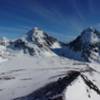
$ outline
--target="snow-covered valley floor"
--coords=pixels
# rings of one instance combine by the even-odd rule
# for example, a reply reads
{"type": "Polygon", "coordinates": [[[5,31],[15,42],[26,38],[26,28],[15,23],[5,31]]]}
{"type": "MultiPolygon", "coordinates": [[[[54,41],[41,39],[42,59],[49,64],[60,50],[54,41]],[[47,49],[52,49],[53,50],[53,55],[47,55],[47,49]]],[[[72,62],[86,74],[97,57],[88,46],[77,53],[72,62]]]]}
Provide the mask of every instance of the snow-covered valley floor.
{"type": "MultiPolygon", "coordinates": [[[[23,97],[31,93],[39,88],[40,88],[46,85],[47,84],[51,83],[56,80],[60,77],[66,76],[68,72],[72,70],[79,71],[83,71],[88,70],[88,64],[84,64],[83,62],[80,62],[73,60],[65,58],[57,57],[58,56],[48,57],[44,57],[34,56],[34,57],[26,55],[18,55],[10,58],[10,56],[8,60],[1,63],[0,64],[0,100],[12,100],[16,98],[23,97]]],[[[95,78],[98,84],[97,84],[99,87],[100,83],[100,78],[99,78],[97,73],[96,72],[95,78]]],[[[70,93],[70,94],[74,92],[76,91],[76,89],[72,92],[71,89],[75,88],[73,84],[70,90],[68,87],[68,93],[70,93]],[[69,92],[71,91],[71,93],[69,92]]],[[[94,75],[93,77],[91,76],[87,74],[88,75],[92,81],[92,78],[94,78],[94,75]]],[[[97,67],[99,72],[99,64],[97,67]]],[[[81,83],[79,81],[79,87],[80,87],[81,83]]],[[[80,89],[84,90],[84,86],[80,89]]],[[[72,99],[69,100],[75,100],[77,99],[73,99],[73,95],[72,98],[72,99]]],[[[91,64],[90,64],[91,67],[95,65],[91,64]]],[[[70,98],[68,97],[66,96],[66,98],[70,98]]],[[[74,83],[77,84],[77,83],[78,82],[74,83]]],[[[27,100],[29,99],[24,99],[27,100]]],[[[95,99],[98,100],[100,99],[95,99]]],[[[75,96],[75,93],[74,94],[75,96]]]]}
{"type": "Polygon", "coordinates": [[[34,56],[34,57],[26,55],[22,54],[24,55],[19,55],[11,57],[9,57],[9,59],[7,61],[0,63],[0,100],[12,100],[16,98],[25,96],[32,93],[32,92],[41,87],[44,86],[49,83],[53,81],[58,79],[58,77],[62,77],[64,73],[66,75],[69,70],[75,70],[80,71],[78,70],[83,70],[87,69],[87,64],[83,65],[85,64],[83,63],[72,60],[66,59],[68,58],[63,58],[55,56],[51,57],[44,57],[34,56]]]}

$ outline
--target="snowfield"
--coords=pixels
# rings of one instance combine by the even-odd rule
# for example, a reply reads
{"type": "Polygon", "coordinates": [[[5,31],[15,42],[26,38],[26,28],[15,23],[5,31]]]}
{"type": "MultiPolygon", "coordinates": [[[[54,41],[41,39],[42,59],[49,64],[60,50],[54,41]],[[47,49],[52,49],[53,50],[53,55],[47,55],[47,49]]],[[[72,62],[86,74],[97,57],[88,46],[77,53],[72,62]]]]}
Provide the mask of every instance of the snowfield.
{"type": "Polygon", "coordinates": [[[41,87],[46,84],[52,81],[53,81],[53,79],[49,77],[52,77],[63,73],[68,66],[69,71],[73,64],[73,60],[71,61],[67,59],[62,58],[62,59],[58,57],[41,57],[35,56],[37,57],[32,57],[27,55],[27,56],[22,54],[22,55],[15,56],[11,58],[8,59],[8,61],[1,63],[0,64],[0,91],[0,99],[3,100],[11,100],[18,97],[24,96],[31,93],[32,92],[40,87],[41,87]]]}
{"type": "MultiPolygon", "coordinates": [[[[82,71],[82,70],[84,71],[89,68],[87,68],[87,64],[73,60],[68,59],[55,56],[51,57],[42,57],[36,56],[32,57],[28,55],[20,54],[19,55],[11,57],[11,58],[9,57],[8,61],[7,61],[0,63],[0,99],[3,100],[12,100],[16,98],[25,96],[42,87],[49,83],[50,83],[58,79],[58,77],[62,77],[63,75],[64,73],[65,75],[71,70],[82,71]],[[60,76],[61,74],[62,76],[60,76]]],[[[80,100],[80,98],[85,97],[82,100],[87,99],[85,100],[90,100],[88,97],[86,89],[88,89],[88,88],[81,77],[79,76],[76,81],[72,83],[72,86],[69,86],[65,93],[66,100],[80,100]]],[[[100,78],[97,76],[99,76],[98,72],[97,74],[91,73],[94,75],[89,75],[85,73],[89,78],[89,79],[93,80],[93,79],[95,80],[97,84],[96,84],[99,88],[100,82],[100,78]]],[[[92,90],[89,90],[91,95],[93,96],[91,100],[99,100],[100,96],[92,90]]],[[[24,99],[27,100],[31,100],[29,99],[24,99]]],[[[97,67],[99,67],[98,65],[97,67]]],[[[91,65],[92,67],[92,64],[91,65]]]]}
{"type": "Polygon", "coordinates": [[[94,29],[90,28],[89,28],[82,32],[82,34],[75,40],[68,44],[63,43],[54,38],[50,36],[45,32],[38,28],[34,28],[22,37],[18,39],[12,41],[12,40],[3,39],[0,43],[0,100],[100,100],[100,46],[99,39],[100,41],[100,36],[99,32],[94,29]],[[88,36],[89,38],[86,37],[88,36]]]}

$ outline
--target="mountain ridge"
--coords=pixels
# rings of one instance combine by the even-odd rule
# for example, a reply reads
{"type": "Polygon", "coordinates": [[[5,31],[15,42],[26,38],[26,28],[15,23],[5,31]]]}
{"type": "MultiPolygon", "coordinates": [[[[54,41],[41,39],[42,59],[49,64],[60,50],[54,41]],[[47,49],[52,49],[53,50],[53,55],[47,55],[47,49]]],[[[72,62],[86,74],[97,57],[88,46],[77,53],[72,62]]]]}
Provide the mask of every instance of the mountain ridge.
{"type": "Polygon", "coordinates": [[[100,63],[99,59],[100,60],[99,56],[100,48],[100,43],[99,45],[100,41],[100,32],[98,31],[94,28],[87,28],[87,29],[82,31],[81,35],[80,35],[74,40],[68,44],[70,48],[74,51],[79,52],[81,52],[81,56],[87,61],[93,61],[91,60],[99,61],[100,63]]]}
{"type": "Polygon", "coordinates": [[[1,39],[1,45],[5,45],[3,46],[8,48],[6,49],[10,49],[16,51],[22,51],[23,53],[33,55],[31,56],[38,55],[43,55],[52,56],[56,55],[64,57],[66,57],[78,60],[78,59],[80,55],[80,60],[84,61],[84,60],[89,62],[94,61],[100,62],[100,53],[99,55],[100,49],[100,32],[95,29],[96,28],[91,27],[87,28],[88,29],[83,30],[79,36],[77,36],[77,38],[72,41],[68,43],[64,43],[49,35],[48,34],[48,33],[37,27],[34,28],[25,34],[21,37],[15,40],[9,40],[5,38],[3,39],[1,39]]]}
{"type": "Polygon", "coordinates": [[[99,100],[100,98],[100,77],[99,49],[99,35],[100,37],[99,32],[94,29],[89,28],[85,30],[74,40],[68,44],[63,44],[65,43],[61,42],[55,38],[48,35],[48,33],[47,33],[42,30],[38,28],[34,28],[23,36],[15,40],[9,40],[5,39],[5,38],[1,40],[0,48],[1,52],[0,57],[0,81],[2,81],[1,85],[0,86],[0,98],[3,100],[56,100],[81,100],[79,99],[86,100],[99,100]],[[6,60],[2,62],[1,57],[6,60]],[[98,64],[97,62],[98,59],[98,64]]]}

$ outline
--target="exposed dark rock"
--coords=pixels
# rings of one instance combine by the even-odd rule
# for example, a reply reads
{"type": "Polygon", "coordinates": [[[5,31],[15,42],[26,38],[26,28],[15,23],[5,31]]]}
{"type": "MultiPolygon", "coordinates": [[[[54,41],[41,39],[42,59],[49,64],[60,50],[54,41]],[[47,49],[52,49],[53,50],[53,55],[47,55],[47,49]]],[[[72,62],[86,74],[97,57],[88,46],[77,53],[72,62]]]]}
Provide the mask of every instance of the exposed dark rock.
{"type": "Polygon", "coordinates": [[[70,71],[67,76],[66,76],[62,78],[60,78],[56,81],[48,84],[43,87],[42,87],[39,89],[35,91],[29,95],[27,95],[27,96],[15,99],[16,100],[62,100],[63,96],[64,89],[69,85],[72,83],[70,82],[73,82],[80,74],[80,72],[76,71],[70,71]]]}
{"type": "Polygon", "coordinates": [[[83,79],[85,83],[89,88],[93,90],[99,95],[100,95],[100,89],[90,80],[84,75],[81,75],[81,76],[83,79]]]}
{"type": "Polygon", "coordinates": [[[99,33],[96,29],[92,28],[88,28],[82,32],[80,36],[79,36],[74,40],[68,44],[69,48],[75,52],[80,52],[81,53],[81,57],[84,58],[85,61],[87,61],[91,62],[91,60],[95,61],[100,62],[98,58],[97,54],[100,55],[99,53],[100,51],[100,31],[99,33]]]}

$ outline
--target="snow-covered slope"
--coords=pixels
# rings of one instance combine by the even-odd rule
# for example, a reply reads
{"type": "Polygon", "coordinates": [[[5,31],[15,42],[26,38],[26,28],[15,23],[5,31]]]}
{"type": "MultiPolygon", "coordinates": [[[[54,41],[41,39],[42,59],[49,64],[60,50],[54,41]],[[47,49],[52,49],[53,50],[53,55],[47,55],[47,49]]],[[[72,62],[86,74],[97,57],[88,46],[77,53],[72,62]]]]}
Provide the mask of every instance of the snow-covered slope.
{"type": "Polygon", "coordinates": [[[100,82],[100,78],[99,78],[97,73],[93,73],[92,80],[91,77],[90,79],[91,75],[85,76],[79,76],[76,81],[71,84],[66,90],[65,95],[65,99],[68,100],[99,100],[100,98],[100,87],[99,86],[100,82]],[[96,77],[95,79],[93,78],[96,77]],[[98,82],[98,86],[97,84],[98,82]]]}
{"type": "Polygon", "coordinates": [[[82,54],[80,55],[83,59],[84,57],[84,60],[89,61],[93,61],[100,62],[100,32],[98,31],[94,28],[90,27],[91,28],[88,28],[82,32],[80,36],[79,36],[73,41],[69,43],[69,46],[72,50],[76,52],[80,52],[82,54]]]}
{"type": "Polygon", "coordinates": [[[48,35],[47,33],[40,29],[36,27],[30,31],[20,38],[14,41],[11,41],[9,47],[10,48],[14,50],[21,51],[27,54],[27,53],[33,56],[34,55],[42,55],[40,54],[48,56],[57,55],[53,53],[51,49],[54,48],[61,48],[60,43],[58,40],[48,35]]]}
{"type": "MultiPolygon", "coordinates": [[[[83,83],[82,84],[83,84],[81,89],[85,88],[85,85],[87,88],[85,89],[89,88],[87,84],[84,81],[80,73],[82,73],[82,75],[87,76],[89,80],[90,80],[94,83],[92,84],[96,84],[97,88],[100,89],[99,83],[100,83],[99,75],[98,72],[93,71],[93,74],[91,69],[92,69],[94,65],[92,65],[91,63],[90,68],[87,64],[73,60],[65,58],[55,57],[43,57],[45,58],[38,56],[31,56],[23,54],[24,55],[17,55],[10,58],[9,59],[9,60],[0,64],[0,82],[1,80],[0,87],[0,96],[1,100],[14,100],[12,99],[19,100],[44,100],[43,97],[46,100],[50,99],[51,100],[55,100],[55,98],[63,98],[64,96],[64,91],[65,91],[67,99],[67,92],[68,91],[68,93],[73,92],[71,88],[70,90],[70,85],[75,88],[77,86],[75,85],[76,83],[79,87],[81,84],[80,82],[77,82],[81,79],[83,83]],[[77,78],[80,77],[82,78],[77,78]]],[[[91,89],[95,95],[97,95],[96,91],[95,91],[91,89]]],[[[68,99],[65,100],[69,100],[71,99],[73,95],[72,96],[68,95],[71,97],[68,97],[69,99],[68,99]]],[[[76,94],[77,98],[79,98],[78,93],[76,94]]],[[[89,93],[86,93],[86,97],[88,94],[89,93]]],[[[80,94],[83,95],[83,92],[80,94]]],[[[96,100],[100,100],[98,99],[93,99],[96,100]]],[[[97,66],[96,66],[97,68],[99,67],[97,66]]],[[[98,98],[100,98],[99,95],[98,98]]],[[[72,99],[73,100],[75,100],[76,99],[72,99]]],[[[78,99],[77,100],[81,100],[79,99],[78,99]]]]}
{"type": "Polygon", "coordinates": [[[0,62],[7,60],[7,55],[8,57],[9,53],[7,49],[7,47],[9,44],[9,40],[5,38],[1,38],[0,41],[0,62]]]}
{"type": "Polygon", "coordinates": [[[42,30],[36,27],[27,33],[23,36],[15,40],[10,40],[10,41],[5,38],[1,39],[0,44],[0,100],[81,100],[79,99],[86,100],[99,100],[100,98],[100,67],[99,59],[100,43],[99,45],[100,36],[99,32],[93,28],[89,28],[83,31],[80,36],[78,36],[75,40],[70,43],[65,45],[65,44],[50,36],[45,32],[42,30]],[[92,61],[91,63],[85,61],[92,61]],[[83,58],[85,59],[83,63],[83,58]]]}
{"type": "Polygon", "coordinates": [[[26,34],[24,38],[28,39],[27,40],[27,41],[34,42],[41,47],[46,46],[53,48],[60,48],[61,47],[59,41],[55,38],[50,36],[45,32],[39,28],[37,27],[36,27],[30,31],[26,34]]]}
{"type": "MultiPolygon", "coordinates": [[[[66,68],[66,71],[73,69],[73,61],[70,61],[72,60],[56,57],[44,57],[34,56],[34,57],[23,54],[24,55],[19,55],[9,58],[9,60],[0,64],[0,91],[0,99],[3,100],[12,100],[12,99],[20,97],[25,96],[32,93],[34,91],[45,85],[58,79],[59,78],[54,78],[52,77],[56,76],[60,74],[63,74],[63,70],[64,71],[64,73],[66,68]],[[65,68],[64,70],[63,67],[65,68]],[[67,68],[68,66],[68,70],[67,68]]],[[[29,100],[31,99],[26,99],[29,100]]]]}

